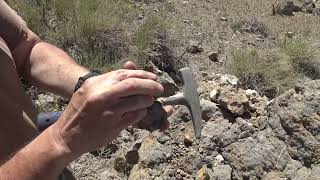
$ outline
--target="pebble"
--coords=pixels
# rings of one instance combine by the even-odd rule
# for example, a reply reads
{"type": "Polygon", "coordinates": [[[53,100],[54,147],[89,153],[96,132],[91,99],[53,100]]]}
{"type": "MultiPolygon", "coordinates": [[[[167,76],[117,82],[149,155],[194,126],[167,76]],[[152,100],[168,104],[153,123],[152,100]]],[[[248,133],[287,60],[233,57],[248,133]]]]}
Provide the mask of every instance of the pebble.
{"type": "Polygon", "coordinates": [[[215,101],[217,98],[218,94],[218,90],[216,89],[215,89],[211,91],[209,96],[211,100],[211,101],[215,101]]]}
{"type": "Polygon", "coordinates": [[[218,52],[214,51],[212,53],[211,51],[208,55],[209,59],[214,62],[218,62],[218,52]]]}
{"type": "Polygon", "coordinates": [[[222,21],[226,21],[229,20],[225,17],[220,17],[220,20],[222,21]]]}
{"type": "Polygon", "coordinates": [[[185,135],[184,139],[184,143],[186,147],[192,146],[193,142],[192,138],[188,135],[185,135]]]}

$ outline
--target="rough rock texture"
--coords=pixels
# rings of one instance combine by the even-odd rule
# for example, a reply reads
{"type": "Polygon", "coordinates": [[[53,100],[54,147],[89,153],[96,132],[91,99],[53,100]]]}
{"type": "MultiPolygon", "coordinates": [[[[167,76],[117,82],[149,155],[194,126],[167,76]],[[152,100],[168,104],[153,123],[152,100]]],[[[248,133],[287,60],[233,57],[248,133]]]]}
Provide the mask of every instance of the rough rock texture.
{"type": "Polygon", "coordinates": [[[153,73],[158,75],[157,83],[158,81],[164,88],[164,92],[163,96],[166,97],[174,95],[179,89],[179,88],[172,78],[170,77],[168,73],[160,70],[156,65],[151,62],[149,62],[145,65],[144,70],[145,70],[153,73]]]}
{"type": "Polygon", "coordinates": [[[175,113],[169,119],[171,125],[170,129],[164,132],[156,131],[152,133],[145,130],[130,128],[122,132],[116,140],[104,150],[106,156],[101,155],[96,157],[85,155],[71,165],[80,174],[79,179],[152,179],[263,179],[277,179],[281,180],[288,179],[300,180],[305,179],[317,180],[320,176],[319,150],[320,146],[320,81],[312,81],[299,85],[275,99],[268,102],[266,97],[262,97],[253,90],[245,90],[239,89],[235,79],[228,75],[208,75],[208,80],[201,85],[207,89],[202,92],[201,108],[204,125],[201,138],[195,140],[189,110],[185,107],[177,105],[175,113]],[[248,116],[228,108],[228,104],[232,102],[227,100],[232,99],[245,99],[246,103],[241,103],[244,113],[249,113],[248,116]],[[81,168],[80,163],[93,163],[94,170],[81,168]],[[215,99],[210,98],[210,90],[220,89],[215,99]],[[84,175],[90,170],[97,173],[90,177],[84,175]]]}
{"type": "Polygon", "coordinates": [[[287,0],[289,1],[285,0],[278,0],[280,1],[275,1],[275,3],[273,5],[273,15],[282,15],[293,16],[294,11],[295,12],[297,12],[301,11],[301,7],[294,5],[293,1],[287,0]]]}
{"type": "Polygon", "coordinates": [[[288,146],[288,151],[293,159],[298,160],[303,165],[310,168],[314,164],[319,164],[320,150],[320,81],[312,81],[303,85],[299,85],[293,90],[287,92],[274,101],[269,109],[269,121],[270,125],[274,130],[279,139],[283,140],[288,146]]]}

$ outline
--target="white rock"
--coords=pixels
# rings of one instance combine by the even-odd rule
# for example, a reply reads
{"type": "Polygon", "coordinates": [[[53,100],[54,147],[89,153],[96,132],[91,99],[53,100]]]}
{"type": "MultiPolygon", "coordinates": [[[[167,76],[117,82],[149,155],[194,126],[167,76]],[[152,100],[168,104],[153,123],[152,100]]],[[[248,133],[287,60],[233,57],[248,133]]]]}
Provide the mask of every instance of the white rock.
{"type": "Polygon", "coordinates": [[[211,91],[209,96],[212,101],[216,100],[219,92],[217,91],[219,90],[215,89],[211,91]]]}
{"type": "Polygon", "coordinates": [[[236,76],[226,74],[220,77],[221,84],[227,85],[231,85],[234,86],[238,85],[238,80],[239,82],[238,78],[234,77],[236,76]]]}
{"type": "Polygon", "coordinates": [[[259,94],[254,90],[249,89],[245,90],[247,96],[252,97],[252,96],[256,96],[259,94]]]}
{"type": "Polygon", "coordinates": [[[222,155],[218,155],[213,159],[215,159],[214,166],[216,167],[217,166],[224,161],[224,159],[222,155]]]}

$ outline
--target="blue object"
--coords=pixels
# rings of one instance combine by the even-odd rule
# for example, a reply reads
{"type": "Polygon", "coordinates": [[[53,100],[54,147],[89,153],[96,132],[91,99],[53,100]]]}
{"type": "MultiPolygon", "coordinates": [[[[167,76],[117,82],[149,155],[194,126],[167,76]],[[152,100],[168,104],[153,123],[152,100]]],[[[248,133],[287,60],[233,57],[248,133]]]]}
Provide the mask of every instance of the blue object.
{"type": "Polygon", "coordinates": [[[62,111],[59,111],[55,112],[40,112],[37,117],[37,125],[40,131],[44,130],[53,124],[58,120],[62,113],[62,111]]]}

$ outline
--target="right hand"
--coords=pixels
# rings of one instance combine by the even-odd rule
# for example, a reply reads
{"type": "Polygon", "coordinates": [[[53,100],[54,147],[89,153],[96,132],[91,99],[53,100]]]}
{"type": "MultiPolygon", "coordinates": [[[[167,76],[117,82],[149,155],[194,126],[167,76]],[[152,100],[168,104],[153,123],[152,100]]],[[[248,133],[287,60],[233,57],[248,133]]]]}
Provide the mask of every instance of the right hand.
{"type": "Polygon", "coordinates": [[[73,95],[69,104],[59,120],[51,127],[53,132],[52,138],[60,147],[63,151],[67,152],[72,156],[71,161],[84,153],[95,150],[109,143],[119,135],[122,130],[144,118],[147,112],[147,108],[152,105],[154,101],[153,97],[163,94],[163,88],[159,83],[155,82],[156,76],[152,73],[140,70],[121,69],[88,79],[80,89],[73,95]]]}

